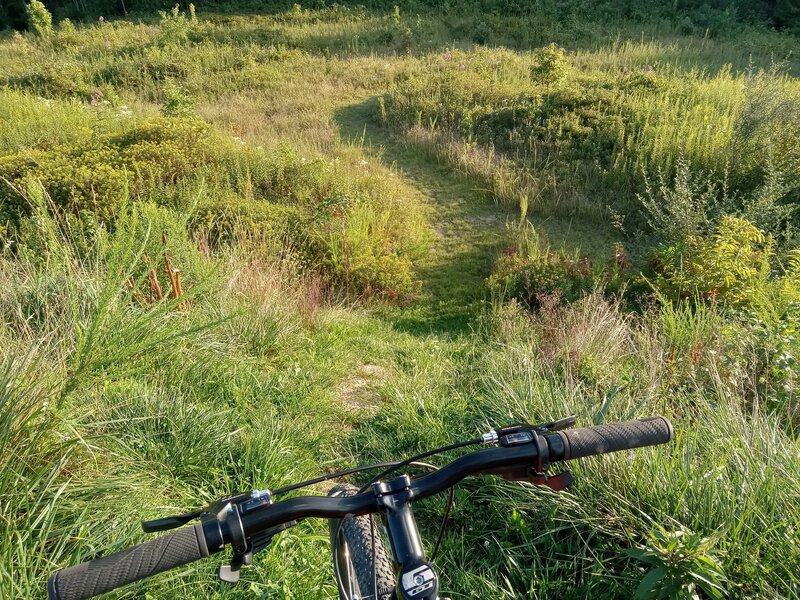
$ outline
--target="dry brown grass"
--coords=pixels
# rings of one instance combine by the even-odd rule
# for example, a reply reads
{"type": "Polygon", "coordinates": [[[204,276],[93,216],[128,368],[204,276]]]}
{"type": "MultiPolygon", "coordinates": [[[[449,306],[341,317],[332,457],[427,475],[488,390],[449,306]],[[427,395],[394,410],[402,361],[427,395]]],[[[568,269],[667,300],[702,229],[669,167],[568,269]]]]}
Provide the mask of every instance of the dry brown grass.
{"type": "Polygon", "coordinates": [[[552,365],[561,365],[569,375],[579,371],[588,370],[603,378],[614,372],[615,365],[620,364],[635,350],[631,334],[631,317],[622,312],[617,303],[596,292],[566,307],[560,306],[557,298],[545,297],[541,299],[538,320],[542,334],[540,353],[545,362],[552,365]]]}
{"type": "Polygon", "coordinates": [[[267,257],[254,252],[250,254],[233,253],[229,256],[226,271],[230,273],[225,288],[226,296],[245,307],[257,317],[266,315],[277,316],[286,321],[298,321],[305,326],[314,326],[317,322],[320,312],[328,303],[328,296],[324,280],[318,274],[305,272],[299,269],[295,259],[290,255],[282,257],[267,257]]]}

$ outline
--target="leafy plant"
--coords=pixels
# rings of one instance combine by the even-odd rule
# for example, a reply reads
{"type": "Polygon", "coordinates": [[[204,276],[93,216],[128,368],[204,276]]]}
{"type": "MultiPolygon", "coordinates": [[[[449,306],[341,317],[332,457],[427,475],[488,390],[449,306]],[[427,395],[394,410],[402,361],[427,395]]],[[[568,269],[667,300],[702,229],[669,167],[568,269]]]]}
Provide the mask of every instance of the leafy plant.
{"type": "Polygon", "coordinates": [[[517,300],[530,309],[538,308],[542,298],[555,296],[562,301],[571,302],[592,291],[595,285],[594,269],[590,259],[577,253],[554,252],[541,245],[538,236],[533,228],[526,225],[515,230],[516,239],[503,253],[496,263],[492,273],[487,280],[488,289],[499,298],[517,300]]]}
{"type": "Polygon", "coordinates": [[[658,187],[654,188],[645,175],[645,193],[638,196],[649,216],[651,226],[668,244],[680,242],[688,237],[706,233],[719,204],[719,189],[706,173],[692,171],[690,163],[682,152],[678,158],[674,176],[670,182],[662,169],[658,170],[658,187]]]}
{"type": "Polygon", "coordinates": [[[160,18],[161,38],[162,44],[167,45],[173,44],[180,45],[187,42],[189,34],[196,24],[196,14],[194,4],[189,4],[189,17],[181,10],[181,6],[177,3],[169,12],[163,11],[159,11],[160,18]]]}
{"type": "MultiPolygon", "coordinates": [[[[113,219],[122,200],[129,192],[137,195],[152,183],[173,184],[206,165],[219,165],[222,160],[221,145],[215,145],[206,125],[198,121],[187,119],[162,119],[141,122],[115,135],[86,132],[73,142],[49,145],[41,148],[34,148],[0,157],[0,176],[13,184],[29,178],[40,180],[49,193],[55,206],[76,214],[83,210],[91,211],[99,220],[108,222],[113,219]]],[[[5,185],[0,188],[0,198],[3,202],[2,219],[15,223],[28,213],[29,207],[14,187],[5,185]]]]}
{"type": "Polygon", "coordinates": [[[206,236],[215,248],[223,245],[232,244],[248,238],[270,237],[298,244],[302,220],[302,212],[297,207],[287,204],[280,204],[263,201],[248,201],[233,197],[222,197],[217,200],[206,202],[199,206],[191,220],[191,229],[206,236]]]}
{"type": "Polygon", "coordinates": [[[178,85],[171,79],[167,79],[164,88],[164,94],[165,102],[162,108],[162,112],[165,116],[182,117],[190,117],[194,116],[194,100],[190,94],[182,87],[178,85]]]}
{"type": "Polygon", "coordinates": [[[656,287],[673,300],[699,298],[718,301],[728,305],[739,306],[754,302],[765,289],[770,273],[770,259],[773,254],[773,242],[747,220],[727,215],[722,218],[712,237],[689,236],[684,242],[663,248],[656,256],[655,265],[657,274],[656,287]]]}
{"type": "Polygon", "coordinates": [[[68,18],[64,18],[59,21],[58,26],[59,32],[63,34],[75,34],[77,30],[75,26],[72,21],[68,18]]]}
{"type": "Polygon", "coordinates": [[[535,82],[550,85],[556,85],[562,83],[566,78],[569,71],[569,65],[566,59],[565,50],[554,43],[550,44],[537,50],[534,54],[535,63],[531,70],[531,75],[535,82]]]}
{"type": "Polygon", "coordinates": [[[27,6],[28,18],[28,23],[31,30],[39,37],[44,38],[53,35],[53,27],[52,16],[43,3],[38,0],[30,0],[27,6]]]}
{"type": "Polygon", "coordinates": [[[626,554],[652,567],[643,577],[636,591],[636,600],[701,600],[700,592],[710,599],[721,600],[726,596],[726,587],[727,579],[721,564],[714,555],[714,547],[717,540],[712,537],[706,537],[681,528],[671,532],[659,527],[648,533],[646,544],[636,548],[626,549],[626,554]]]}

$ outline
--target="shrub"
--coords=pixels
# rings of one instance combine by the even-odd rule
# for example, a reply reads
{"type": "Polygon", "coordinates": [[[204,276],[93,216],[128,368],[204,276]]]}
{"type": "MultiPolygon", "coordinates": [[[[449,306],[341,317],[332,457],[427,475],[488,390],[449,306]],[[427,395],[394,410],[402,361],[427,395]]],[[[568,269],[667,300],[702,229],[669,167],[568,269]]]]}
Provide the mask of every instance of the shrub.
{"type": "Polygon", "coordinates": [[[285,237],[297,242],[298,228],[303,216],[298,208],[283,204],[277,204],[264,201],[245,200],[233,197],[225,197],[200,205],[190,221],[190,228],[206,235],[213,245],[229,244],[247,237],[259,238],[265,236],[279,239],[285,237]]]}
{"type": "Polygon", "coordinates": [[[413,276],[411,260],[387,232],[376,227],[381,218],[366,200],[339,196],[315,210],[296,205],[238,198],[227,196],[201,205],[191,219],[190,228],[207,236],[214,248],[224,244],[252,241],[272,251],[284,251],[287,247],[299,260],[299,266],[322,273],[329,282],[339,283],[347,291],[355,295],[379,296],[391,299],[398,299],[416,291],[418,285],[413,276]]]}
{"type": "Polygon", "coordinates": [[[470,37],[475,44],[484,45],[490,41],[492,34],[491,28],[489,26],[485,21],[480,21],[473,30],[470,37]]]}
{"type": "Polygon", "coordinates": [[[39,37],[50,37],[53,33],[53,29],[52,16],[43,3],[38,0],[30,0],[27,7],[28,17],[28,23],[31,30],[39,37]]]}
{"type": "Polygon", "coordinates": [[[586,257],[572,256],[559,252],[547,252],[536,260],[527,259],[519,255],[511,248],[498,261],[492,274],[487,281],[490,290],[503,297],[518,299],[531,309],[538,308],[542,297],[557,295],[562,301],[571,302],[592,291],[594,284],[592,263],[586,257]]]}
{"type": "Polygon", "coordinates": [[[328,263],[333,275],[337,276],[350,291],[367,296],[379,296],[394,300],[415,292],[418,286],[414,278],[409,259],[394,252],[381,250],[378,244],[350,244],[345,241],[336,245],[335,251],[331,253],[328,263]]]}
{"type": "Polygon", "coordinates": [[[654,188],[649,178],[645,177],[645,193],[638,196],[640,201],[648,213],[650,225],[667,244],[677,243],[691,236],[696,236],[708,231],[713,216],[719,209],[719,194],[716,184],[704,172],[693,173],[689,162],[682,153],[678,159],[674,177],[671,182],[666,176],[663,170],[658,169],[658,187],[654,188]]]}
{"type": "Polygon", "coordinates": [[[68,60],[54,60],[41,65],[35,66],[17,75],[7,78],[4,82],[9,84],[13,87],[27,89],[39,95],[51,98],[63,98],[67,99],[78,98],[85,101],[90,99],[93,88],[86,80],[84,71],[78,63],[68,60]]]}
{"type": "MultiPolygon", "coordinates": [[[[220,162],[219,142],[215,145],[213,136],[206,125],[199,121],[182,119],[154,119],[142,122],[119,134],[89,134],[72,142],[31,149],[0,157],[0,177],[18,183],[29,177],[41,181],[56,206],[74,214],[88,210],[103,222],[112,221],[119,206],[129,192],[135,195],[144,189],[146,183],[173,183],[196,172],[199,167],[220,162]]],[[[29,212],[27,204],[14,189],[4,185],[0,190],[0,199],[3,203],[3,213],[0,217],[13,223],[29,212]]]]}
{"type": "Polygon", "coordinates": [[[748,191],[756,189],[769,177],[769,172],[781,173],[785,183],[796,190],[800,185],[800,150],[796,142],[800,133],[800,96],[796,90],[787,85],[787,80],[780,70],[780,65],[773,65],[770,70],[751,73],[744,78],[744,102],[737,120],[731,143],[735,150],[731,153],[736,185],[748,191]]]}
{"type": "Polygon", "coordinates": [[[159,11],[160,18],[161,38],[162,45],[180,45],[187,42],[189,34],[196,24],[195,10],[194,4],[190,4],[189,9],[190,13],[188,19],[185,13],[181,11],[180,5],[176,4],[168,13],[165,11],[159,11]]]}
{"type": "Polygon", "coordinates": [[[720,302],[726,305],[741,306],[755,302],[764,291],[770,272],[770,259],[773,254],[773,242],[749,222],[743,219],[727,215],[722,218],[713,235],[709,238],[691,235],[682,242],[665,247],[657,253],[654,264],[657,275],[655,283],[657,289],[669,299],[700,299],[720,302]]]}
{"type": "Polygon", "coordinates": [[[75,26],[69,18],[65,18],[58,22],[58,28],[60,33],[68,34],[72,34],[76,32],[75,26]]]}
{"type": "Polygon", "coordinates": [[[531,75],[534,81],[548,85],[556,85],[562,83],[566,78],[569,71],[569,65],[565,56],[565,50],[554,43],[537,50],[534,55],[535,63],[531,70],[531,75]]]}
{"type": "MultiPolygon", "coordinates": [[[[113,219],[119,201],[126,192],[126,174],[112,149],[99,144],[91,145],[60,144],[54,147],[54,151],[32,150],[0,158],[0,176],[10,181],[19,183],[29,178],[40,181],[52,198],[53,202],[61,208],[76,214],[82,210],[89,210],[105,221],[113,219]]],[[[20,217],[28,214],[28,204],[14,188],[4,186],[0,191],[0,199],[5,205],[3,217],[12,223],[17,222],[20,217]]]]}
{"type": "MultiPolygon", "coordinates": [[[[18,187],[28,181],[39,181],[50,194],[52,206],[64,220],[78,226],[85,215],[102,224],[113,224],[126,200],[154,203],[194,215],[185,226],[206,236],[213,248],[246,238],[268,242],[262,249],[278,252],[286,244],[308,267],[324,274],[330,283],[340,283],[352,293],[396,297],[414,292],[417,286],[412,274],[411,257],[416,251],[419,232],[418,216],[406,202],[399,203],[391,183],[367,175],[353,178],[345,165],[333,161],[307,158],[285,145],[270,153],[216,133],[203,120],[185,117],[123,118],[106,111],[96,113],[104,118],[64,139],[29,143],[25,150],[0,156],[0,175],[18,187]]],[[[31,211],[26,199],[14,187],[2,186],[0,190],[0,223],[3,227],[3,241],[19,242],[20,227],[31,211]]],[[[176,100],[167,112],[180,114],[185,107],[182,90],[175,90],[176,100]]]]}
{"type": "Polygon", "coordinates": [[[166,116],[181,117],[190,117],[194,115],[194,100],[185,89],[178,85],[172,79],[167,79],[163,90],[165,101],[164,105],[161,110],[162,114],[166,116]]]}
{"type": "Polygon", "coordinates": [[[797,182],[773,160],[768,150],[761,160],[764,172],[759,177],[760,181],[755,188],[744,193],[729,193],[727,171],[721,184],[716,181],[712,173],[701,171],[693,171],[689,162],[681,152],[678,158],[672,179],[667,178],[663,170],[658,169],[658,188],[654,188],[649,178],[645,175],[645,192],[637,196],[648,214],[650,225],[666,244],[680,243],[688,237],[709,233],[718,224],[721,217],[727,214],[743,218],[783,243],[791,237],[791,219],[796,209],[795,203],[789,201],[797,182]]]}
{"type": "Polygon", "coordinates": [[[337,280],[342,282],[350,292],[393,299],[407,296],[417,291],[418,285],[413,276],[411,260],[401,249],[401,240],[394,239],[387,222],[388,215],[374,206],[365,198],[352,198],[340,197],[332,211],[317,215],[315,220],[308,224],[309,230],[305,252],[311,262],[319,265],[337,280]]]}
{"type": "Polygon", "coordinates": [[[507,248],[496,263],[492,273],[486,282],[493,295],[502,299],[516,299],[530,309],[538,308],[543,298],[556,296],[560,301],[571,302],[592,291],[595,286],[595,274],[591,260],[578,254],[570,255],[564,252],[552,252],[548,249],[541,247],[536,232],[532,228],[517,230],[517,240],[507,248]]]}

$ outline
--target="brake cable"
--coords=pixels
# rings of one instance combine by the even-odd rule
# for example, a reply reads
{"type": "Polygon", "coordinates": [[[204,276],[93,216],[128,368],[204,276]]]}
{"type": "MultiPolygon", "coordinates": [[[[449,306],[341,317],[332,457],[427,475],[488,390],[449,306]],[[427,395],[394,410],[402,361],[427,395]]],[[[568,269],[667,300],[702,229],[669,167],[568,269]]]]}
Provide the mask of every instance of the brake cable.
{"type": "Polygon", "coordinates": [[[340,471],[301,482],[280,488],[271,492],[273,496],[286,493],[292,491],[330,480],[339,478],[364,471],[382,468],[391,468],[402,463],[398,462],[385,462],[383,463],[378,463],[362,466],[340,471]]]}
{"type": "Polygon", "coordinates": [[[359,493],[366,491],[374,483],[385,477],[387,475],[399,469],[412,463],[428,457],[464,447],[474,445],[486,443],[484,436],[470,440],[465,441],[428,451],[401,461],[395,463],[391,463],[387,469],[373,478],[366,484],[360,488],[359,493]]]}

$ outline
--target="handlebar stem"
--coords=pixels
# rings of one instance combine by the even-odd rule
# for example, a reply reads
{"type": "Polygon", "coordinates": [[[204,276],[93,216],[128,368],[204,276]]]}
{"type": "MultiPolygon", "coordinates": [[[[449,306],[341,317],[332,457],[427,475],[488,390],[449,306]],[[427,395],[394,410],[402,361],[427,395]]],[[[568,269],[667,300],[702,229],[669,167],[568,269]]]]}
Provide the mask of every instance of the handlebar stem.
{"type": "Polygon", "coordinates": [[[387,529],[397,576],[397,596],[406,600],[438,600],[438,578],[431,564],[426,562],[423,546],[412,510],[411,503],[414,497],[409,475],[403,475],[389,482],[376,482],[373,487],[378,507],[387,529]]]}

